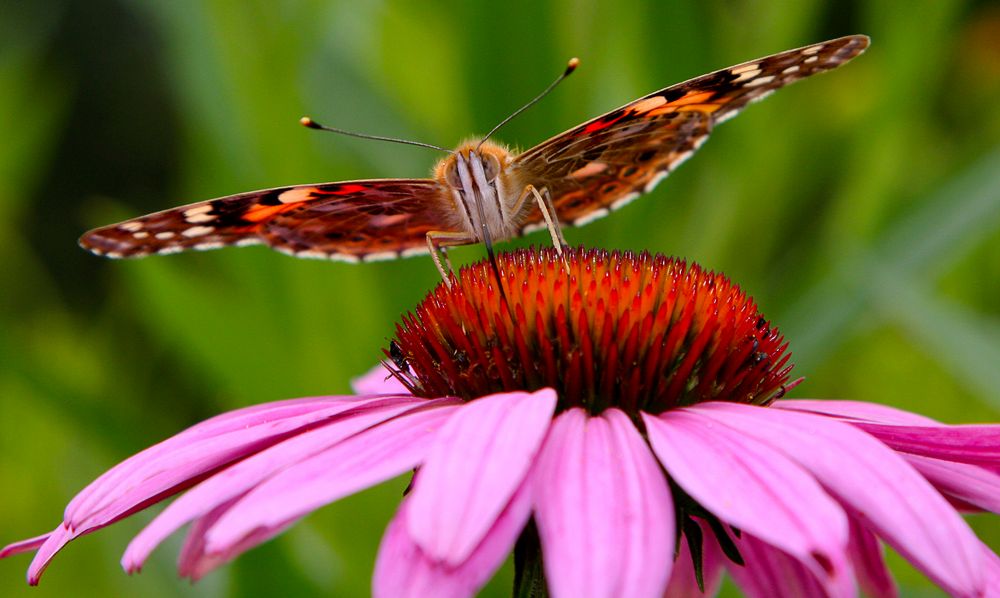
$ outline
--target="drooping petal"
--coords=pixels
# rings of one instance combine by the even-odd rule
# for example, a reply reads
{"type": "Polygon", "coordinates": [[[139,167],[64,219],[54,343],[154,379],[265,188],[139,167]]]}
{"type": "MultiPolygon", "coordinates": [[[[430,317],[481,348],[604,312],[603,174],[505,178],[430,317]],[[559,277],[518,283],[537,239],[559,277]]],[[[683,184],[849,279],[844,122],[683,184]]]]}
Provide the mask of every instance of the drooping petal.
{"type": "Polygon", "coordinates": [[[910,426],[864,422],[854,422],[856,426],[877,438],[894,450],[914,454],[951,461],[955,461],[974,464],[995,464],[1000,462],[1000,425],[956,425],[910,426]]]}
{"type": "Polygon", "coordinates": [[[834,419],[790,411],[724,403],[706,403],[686,409],[708,415],[722,425],[726,425],[778,448],[815,475],[820,482],[870,528],[947,591],[959,596],[974,596],[983,590],[985,581],[978,541],[966,523],[933,487],[897,454],[876,439],[853,426],[834,419]]]}
{"type": "Polygon", "coordinates": [[[358,377],[351,380],[351,386],[357,395],[408,395],[412,393],[393,375],[386,368],[384,364],[379,363],[366,373],[358,377]]]}
{"type": "Polygon", "coordinates": [[[904,454],[905,459],[938,490],[947,496],[989,512],[1000,513],[1000,475],[980,466],[963,463],[958,463],[916,455],[904,454]]]}
{"type": "Polygon", "coordinates": [[[655,453],[672,479],[702,506],[722,520],[776,547],[798,559],[836,595],[853,595],[845,553],[849,535],[847,518],[840,506],[825,492],[811,475],[777,449],[724,426],[719,426],[709,417],[679,408],[656,417],[643,413],[649,439],[655,453]]]}
{"type": "Polygon", "coordinates": [[[703,527],[703,535],[701,564],[704,586],[704,592],[699,588],[694,568],[694,564],[687,540],[682,538],[680,542],[679,551],[672,568],[669,582],[663,598],[706,598],[715,596],[721,584],[724,565],[726,559],[713,535],[703,527]]]}
{"type": "Polygon", "coordinates": [[[179,575],[197,581],[218,567],[229,562],[244,552],[276,536],[296,523],[299,519],[294,519],[277,526],[259,528],[240,542],[227,548],[224,552],[206,552],[206,533],[237,499],[233,499],[217,507],[209,513],[194,521],[179,554],[177,563],[179,575]]]}
{"type": "Polygon", "coordinates": [[[673,507],[666,481],[650,450],[626,415],[617,409],[608,409],[599,417],[590,417],[581,409],[571,409],[556,417],[532,475],[535,479],[535,517],[543,551],[543,560],[550,591],[554,597],[621,596],[661,596],[669,578],[675,532],[673,507]]]}
{"type": "Polygon", "coordinates": [[[51,534],[51,532],[34,537],[12,543],[0,549],[0,559],[25,552],[36,550],[41,547],[51,534]]]}
{"type": "Polygon", "coordinates": [[[498,394],[480,398],[462,406],[438,433],[415,481],[409,503],[407,521],[409,535],[431,559],[444,561],[452,566],[462,563],[480,542],[523,481],[548,430],[557,401],[556,393],[551,389],[544,389],[534,393],[520,392],[498,394]]]}
{"type": "Polygon", "coordinates": [[[312,456],[363,430],[416,408],[437,405],[441,400],[412,399],[373,407],[342,417],[283,441],[243,460],[213,475],[187,492],[172,503],[135,537],[126,550],[122,560],[123,567],[129,571],[137,570],[156,546],[182,525],[213,510],[218,506],[244,494],[260,482],[278,471],[312,456]]]}
{"type": "Polygon", "coordinates": [[[882,547],[875,535],[867,529],[856,518],[850,517],[850,528],[851,534],[849,546],[849,553],[856,577],[862,590],[871,598],[896,598],[898,592],[895,583],[885,562],[882,547]]]}
{"type": "Polygon", "coordinates": [[[922,415],[880,404],[860,401],[836,400],[783,399],[772,404],[772,408],[783,409],[828,415],[840,418],[854,419],[893,424],[912,425],[945,425],[937,421],[922,415]]]}
{"type": "Polygon", "coordinates": [[[260,408],[234,416],[209,420],[139,453],[106,472],[77,495],[67,506],[65,520],[78,534],[101,527],[169,496],[197,482],[203,475],[231,462],[259,451],[306,427],[340,416],[346,412],[413,400],[413,397],[361,398],[334,397],[328,400],[299,400],[265,409],[260,408]]]}
{"type": "Polygon", "coordinates": [[[38,584],[41,576],[54,556],[70,541],[76,536],[63,524],[62,524],[46,536],[46,539],[38,549],[27,571],[27,580],[29,584],[33,586],[38,584]]]}
{"type": "Polygon", "coordinates": [[[278,527],[323,505],[401,474],[422,462],[437,432],[459,406],[450,404],[408,413],[355,435],[322,452],[284,469],[256,486],[221,516],[214,526],[206,532],[208,553],[225,552],[259,529],[278,527]]]}
{"type": "Polygon", "coordinates": [[[442,598],[472,596],[484,585],[505,560],[530,517],[531,503],[531,490],[526,484],[516,492],[479,543],[463,563],[452,565],[431,557],[409,536],[407,519],[413,516],[410,498],[405,501],[386,530],[379,551],[373,577],[373,597],[399,598],[431,596],[442,598]]]}
{"type": "Polygon", "coordinates": [[[829,594],[812,572],[799,560],[760,540],[749,534],[745,534],[736,543],[745,563],[743,567],[728,562],[729,573],[748,598],[773,598],[777,596],[793,596],[799,598],[826,598],[829,594]]]}
{"type": "Polygon", "coordinates": [[[298,399],[244,409],[205,421],[132,457],[105,473],[77,495],[67,508],[67,513],[75,512],[77,520],[69,518],[44,539],[29,568],[29,580],[35,585],[50,561],[65,545],[76,538],[97,530],[191,486],[208,473],[247,454],[251,454],[284,438],[299,429],[333,418],[346,412],[357,411],[413,401],[413,397],[389,397],[373,399],[350,397],[328,397],[319,399],[298,399]]]}

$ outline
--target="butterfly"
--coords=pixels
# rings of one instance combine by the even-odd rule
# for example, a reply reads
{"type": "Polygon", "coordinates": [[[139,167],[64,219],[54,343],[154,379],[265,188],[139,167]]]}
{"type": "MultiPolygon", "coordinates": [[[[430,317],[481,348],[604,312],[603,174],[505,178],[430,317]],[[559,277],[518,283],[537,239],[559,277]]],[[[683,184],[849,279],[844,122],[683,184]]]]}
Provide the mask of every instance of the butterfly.
{"type": "MultiPolygon", "coordinates": [[[[651,189],[702,145],[714,127],[739,113],[744,107],[797,80],[841,66],[863,52],[870,42],[867,36],[853,35],[779,53],[704,75],[657,91],[573,128],[517,155],[487,138],[464,143],[437,163],[429,179],[378,179],[289,186],[244,193],[178,207],[92,230],[80,237],[80,246],[98,255],[120,258],[259,244],[299,257],[365,262],[430,253],[443,277],[447,280],[437,249],[483,242],[492,255],[492,243],[548,227],[557,248],[565,244],[560,226],[580,226],[611,213],[651,189]]],[[[574,59],[547,92],[577,66],[574,59]]],[[[306,118],[303,125],[324,128],[306,118]]]]}

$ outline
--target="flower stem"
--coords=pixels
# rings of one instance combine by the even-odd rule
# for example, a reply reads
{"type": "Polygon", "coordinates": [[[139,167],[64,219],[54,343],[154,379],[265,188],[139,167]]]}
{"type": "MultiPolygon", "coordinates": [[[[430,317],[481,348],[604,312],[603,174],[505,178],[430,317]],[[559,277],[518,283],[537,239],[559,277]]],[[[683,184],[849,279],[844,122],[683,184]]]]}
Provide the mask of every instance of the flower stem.
{"type": "Polygon", "coordinates": [[[537,530],[534,521],[531,521],[521,534],[514,548],[515,576],[512,594],[513,598],[548,598],[547,584],[545,579],[541,548],[537,530]]]}

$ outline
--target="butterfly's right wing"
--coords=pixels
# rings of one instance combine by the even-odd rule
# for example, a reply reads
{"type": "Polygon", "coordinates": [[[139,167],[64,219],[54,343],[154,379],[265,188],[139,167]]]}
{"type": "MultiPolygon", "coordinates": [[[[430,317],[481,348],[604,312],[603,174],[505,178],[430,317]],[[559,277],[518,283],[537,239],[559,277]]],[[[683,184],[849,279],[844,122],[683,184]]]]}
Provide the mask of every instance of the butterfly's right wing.
{"type": "Polygon", "coordinates": [[[114,258],[174,253],[190,249],[203,250],[233,245],[266,244],[279,251],[300,257],[333,259],[352,262],[404,257],[427,252],[426,233],[432,230],[440,230],[449,219],[443,212],[450,200],[440,184],[431,179],[378,179],[276,188],[240,194],[178,207],[92,230],[80,238],[80,245],[96,254],[114,258]]]}
{"type": "MultiPolygon", "coordinates": [[[[565,224],[581,225],[603,216],[650,190],[664,177],[700,147],[715,126],[739,113],[751,102],[761,99],[780,88],[804,78],[839,67],[865,50],[870,42],[866,36],[853,35],[783,52],[710,73],[655,92],[549,139],[516,157],[512,166],[521,181],[549,190],[558,219],[565,224]]],[[[540,212],[529,205],[523,224],[528,231],[543,225],[540,212]]]]}

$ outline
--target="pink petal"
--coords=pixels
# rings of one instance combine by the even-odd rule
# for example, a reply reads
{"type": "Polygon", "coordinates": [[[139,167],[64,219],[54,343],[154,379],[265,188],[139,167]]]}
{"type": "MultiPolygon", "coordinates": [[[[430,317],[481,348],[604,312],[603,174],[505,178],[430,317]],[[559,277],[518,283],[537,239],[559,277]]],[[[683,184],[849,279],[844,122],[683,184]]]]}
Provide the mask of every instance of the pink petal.
{"type": "Polygon", "coordinates": [[[67,507],[65,518],[70,528],[82,533],[104,526],[161,500],[195,483],[204,475],[233,461],[262,450],[301,429],[335,417],[347,412],[413,400],[413,397],[395,398],[350,398],[338,397],[325,400],[301,400],[280,404],[270,409],[257,409],[233,417],[213,418],[211,426],[200,424],[137,454],[105,473],[77,495],[67,507]]]}
{"type": "Polygon", "coordinates": [[[851,536],[849,546],[849,553],[860,587],[869,598],[895,598],[898,594],[895,583],[885,562],[882,547],[876,536],[864,527],[857,519],[852,517],[850,521],[851,536]]]}
{"type": "Polygon", "coordinates": [[[743,567],[730,563],[728,569],[735,582],[749,598],[772,598],[777,596],[814,597],[821,598],[829,595],[819,581],[801,561],[748,534],[744,534],[736,543],[745,563],[743,567]]]}
{"type": "Polygon", "coordinates": [[[904,454],[904,458],[937,489],[948,497],[957,499],[963,503],[994,513],[1000,513],[1000,475],[977,465],[958,463],[916,455],[904,454]]]}
{"type": "Polygon", "coordinates": [[[947,591],[959,596],[974,596],[983,590],[985,581],[978,541],[966,523],[932,486],[898,455],[876,439],[848,424],[828,418],[785,410],[724,403],[707,403],[686,409],[708,415],[716,421],[778,448],[811,472],[842,504],[850,506],[864,523],[947,591]]]}
{"type": "Polygon", "coordinates": [[[298,519],[288,521],[281,525],[273,527],[260,528],[235,545],[222,552],[212,553],[206,552],[206,541],[205,534],[236,500],[235,499],[219,506],[211,512],[195,520],[186,538],[178,559],[178,571],[181,576],[197,581],[218,567],[229,562],[244,552],[272,538],[285,530],[298,521],[298,519]]]}
{"type": "Polygon", "coordinates": [[[27,573],[27,578],[29,585],[37,585],[43,572],[44,572],[51,560],[67,543],[76,537],[65,525],[61,525],[51,532],[38,550],[29,566],[27,573]]]}
{"type": "Polygon", "coordinates": [[[661,596],[669,579],[675,533],[673,505],[666,481],[649,449],[628,417],[616,409],[608,409],[600,417],[590,417],[580,408],[566,411],[555,419],[532,476],[535,480],[535,516],[543,551],[544,564],[550,591],[554,597],[619,596],[661,596]]]}
{"type": "Polygon", "coordinates": [[[944,425],[937,421],[922,415],[875,403],[857,401],[835,400],[783,399],[774,403],[771,407],[775,408],[829,415],[841,418],[864,420],[873,422],[908,425],[944,425]]]}
{"type": "Polygon", "coordinates": [[[213,510],[218,506],[244,494],[265,479],[280,470],[314,455],[363,430],[416,408],[434,405],[440,401],[413,398],[385,405],[376,405],[352,415],[342,417],[283,441],[241,461],[213,475],[177,499],[170,505],[133,539],[123,556],[122,565],[128,572],[140,568],[151,551],[169,535],[182,525],[213,510]]]}
{"type": "Polygon", "coordinates": [[[453,565],[431,558],[408,534],[408,519],[412,516],[411,499],[405,501],[385,532],[377,559],[373,579],[373,596],[398,598],[431,596],[442,598],[472,596],[482,587],[505,560],[530,517],[531,503],[531,490],[526,484],[515,492],[510,502],[495,520],[492,527],[463,563],[453,565]]]}
{"type": "Polygon", "coordinates": [[[0,559],[25,552],[36,550],[41,547],[51,534],[47,533],[35,537],[12,543],[0,549],[0,559]]]}
{"type": "Polygon", "coordinates": [[[386,368],[384,364],[379,363],[366,373],[361,376],[351,380],[351,386],[357,395],[411,395],[410,391],[386,368]]]}
{"type": "Polygon", "coordinates": [[[703,526],[702,559],[702,570],[705,592],[700,591],[694,571],[694,566],[687,540],[681,537],[678,555],[673,565],[669,582],[663,598],[703,598],[715,596],[722,582],[722,575],[726,558],[722,553],[712,533],[703,526]]]}
{"type": "Polygon", "coordinates": [[[643,415],[651,445],[663,466],[678,485],[709,511],[724,521],[753,535],[798,559],[819,578],[825,581],[841,595],[853,595],[845,551],[849,538],[847,518],[840,506],[824,491],[811,475],[777,449],[725,426],[719,426],[709,417],[679,408],[657,416],[643,415]]]}
{"type": "Polygon", "coordinates": [[[207,533],[208,552],[225,552],[259,529],[277,527],[337,499],[401,474],[422,462],[439,429],[459,406],[453,404],[409,413],[351,437],[320,453],[288,467],[259,484],[225,513],[207,533]]]}
{"type": "Polygon", "coordinates": [[[860,422],[853,422],[853,424],[877,438],[894,450],[946,460],[977,464],[995,464],[1000,461],[1000,425],[965,425],[909,426],[860,422]]]}
{"type": "Polygon", "coordinates": [[[544,389],[534,393],[516,392],[487,396],[463,405],[438,433],[415,481],[409,504],[407,522],[409,535],[429,557],[453,565],[461,564],[481,541],[523,480],[548,430],[557,401],[556,393],[551,389],[544,389]]]}
{"type": "Polygon", "coordinates": [[[984,557],[986,563],[987,589],[985,596],[992,597],[1000,596],[1000,557],[989,547],[982,543],[981,547],[984,557]]]}

